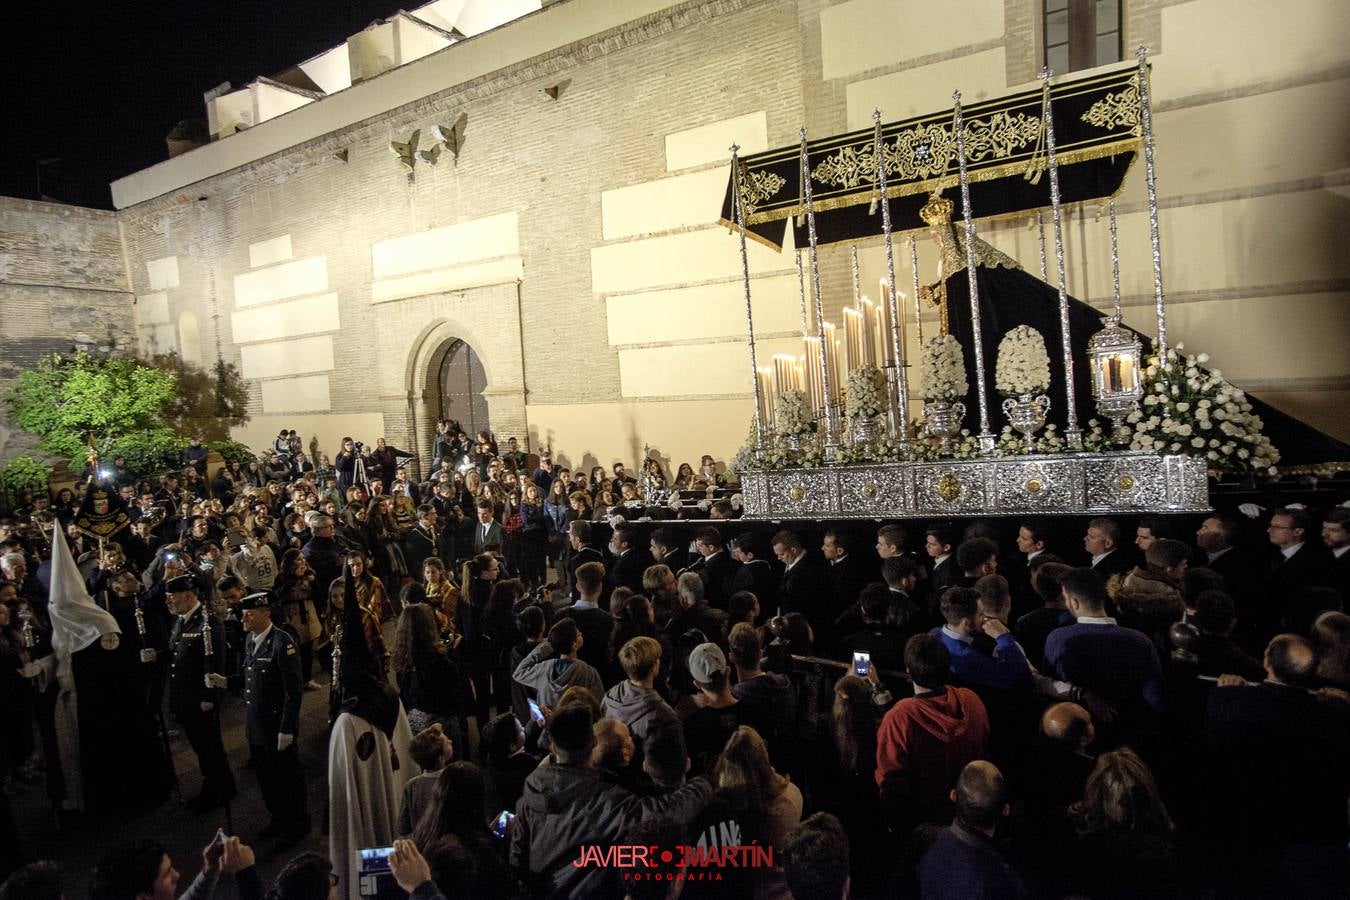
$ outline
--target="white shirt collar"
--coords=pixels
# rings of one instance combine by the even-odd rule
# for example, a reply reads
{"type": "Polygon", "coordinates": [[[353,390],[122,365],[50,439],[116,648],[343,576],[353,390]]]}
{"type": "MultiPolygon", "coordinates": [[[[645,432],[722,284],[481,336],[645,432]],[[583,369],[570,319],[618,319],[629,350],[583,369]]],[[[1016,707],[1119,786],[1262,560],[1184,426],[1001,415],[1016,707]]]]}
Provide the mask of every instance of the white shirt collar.
{"type": "Polygon", "coordinates": [[[1332,552],[1334,558],[1340,558],[1350,550],[1350,545],[1333,549],[1332,552]]]}
{"type": "Polygon", "coordinates": [[[194,603],[192,608],[178,617],[182,620],[185,621],[193,616],[202,606],[201,602],[199,600],[194,603]]]}
{"type": "Polygon", "coordinates": [[[790,571],[807,555],[803,552],[794,559],[792,563],[788,564],[785,568],[784,572],[785,574],[790,571]]]}
{"type": "Polygon", "coordinates": [[[597,604],[591,601],[580,599],[575,601],[572,608],[582,610],[599,608],[597,604]]]}
{"type": "Polygon", "coordinates": [[[1093,555],[1091,565],[1094,567],[1111,554],[1115,550],[1109,550],[1105,553],[1093,555]]]}
{"type": "Polygon", "coordinates": [[[1117,625],[1116,619],[1108,616],[1081,616],[1076,619],[1076,624],[1101,625],[1117,625]]]}
{"type": "Polygon", "coordinates": [[[950,626],[944,625],[941,629],[943,634],[951,638],[959,641],[968,645],[973,643],[973,638],[966,637],[950,628],[950,626]]]}
{"type": "Polygon", "coordinates": [[[1026,558],[1028,562],[1035,559],[1035,558],[1045,551],[1041,550],[1035,550],[1026,554],[1026,558]]]}
{"type": "Polygon", "coordinates": [[[944,554],[935,558],[934,563],[934,568],[938,567],[950,558],[951,554],[944,554]]]}
{"type": "Polygon", "coordinates": [[[1233,547],[1227,547],[1217,551],[1207,554],[1208,560],[1211,564],[1233,548],[1233,547]]]}
{"type": "Polygon", "coordinates": [[[1301,542],[1282,549],[1281,553],[1284,559],[1288,560],[1300,550],[1304,544],[1304,542],[1301,542]]]}
{"type": "Polygon", "coordinates": [[[274,627],[270,622],[268,626],[263,632],[253,637],[253,648],[256,654],[256,652],[263,642],[270,634],[274,627]]]}

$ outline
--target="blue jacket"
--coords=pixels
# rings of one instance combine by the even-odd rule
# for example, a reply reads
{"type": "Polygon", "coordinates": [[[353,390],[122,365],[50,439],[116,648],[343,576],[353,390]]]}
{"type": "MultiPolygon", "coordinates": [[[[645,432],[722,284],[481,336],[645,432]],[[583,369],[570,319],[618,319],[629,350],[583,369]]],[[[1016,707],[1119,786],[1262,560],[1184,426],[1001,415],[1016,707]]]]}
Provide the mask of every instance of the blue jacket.
{"type": "Polygon", "coordinates": [[[996,640],[997,656],[988,655],[976,649],[972,645],[953,636],[940,627],[931,632],[941,638],[951,654],[951,673],[968,686],[1008,690],[1030,689],[1032,685],[1031,668],[1022,649],[1011,632],[1005,633],[996,640]]]}

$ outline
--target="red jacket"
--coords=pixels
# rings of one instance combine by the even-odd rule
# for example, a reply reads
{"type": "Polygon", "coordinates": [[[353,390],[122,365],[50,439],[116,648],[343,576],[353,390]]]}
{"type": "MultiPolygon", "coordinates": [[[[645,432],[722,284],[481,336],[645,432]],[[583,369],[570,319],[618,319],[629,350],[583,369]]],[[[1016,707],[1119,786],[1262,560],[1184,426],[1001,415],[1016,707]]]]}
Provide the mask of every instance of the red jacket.
{"type": "Polygon", "coordinates": [[[962,768],[971,761],[985,758],[990,728],[988,716],[982,701],[970,689],[947,686],[944,691],[900,701],[884,717],[878,731],[876,782],[881,790],[884,807],[898,811],[913,824],[940,821],[950,817],[950,793],[962,768]]]}

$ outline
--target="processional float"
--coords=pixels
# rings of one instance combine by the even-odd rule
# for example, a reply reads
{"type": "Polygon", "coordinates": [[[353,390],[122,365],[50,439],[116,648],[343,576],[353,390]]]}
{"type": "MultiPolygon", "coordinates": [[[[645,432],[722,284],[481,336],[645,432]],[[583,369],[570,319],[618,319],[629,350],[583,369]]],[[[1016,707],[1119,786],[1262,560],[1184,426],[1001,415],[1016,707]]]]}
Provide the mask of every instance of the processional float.
{"type": "Polygon", "coordinates": [[[952,109],[884,125],[877,110],[872,128],[811,142],[802,128],[799,145],[743,156],[734,145],[722,219],[739,237],[754,401],[753,431],[737,460],[747,518],[888,518],[979,515],[1207,511],[1210,470],[1265,471],[1278,459],[1245,395],[1203,367],[1208,357],[1184,357],[1168,346],[1146,51],[1140,47],[1137,66],[1055,83],[1043,69],[1040,88],[964,107],[957,91],[952,109]],[[803,347],[762,367],[755,340],[747,240],[782,249],[791,226],[796,249],[803,347]],[[1144,158],[1157,339],[1151,342],[1122,324],[1115,198],[1138,155],[1144,158]],[[1068,296],[1062,214],[1065,204],[1105,200],[1110,229],[1114,308],[1108,317],[1068,296]],[[876,236],[879,232],[886,255],[879,305],[860,295],[856,244],[852,249],[853,306],[845,308],[842,328],[825,320],[818,246],[876,236]],[[1041,242],[1039,280],[976,235],[976,216],[1005,216],[1034,213],[1041,242]],[[915,327],[919,341],[918,391],[924,402],[922,421],[911,421],[907,302],[897,284],[894,231],[907,231],[915,327]],[[939,280],[921,286],[915,232],[927,226],[940,251],[939,280]],[[1043,209],[1049,207],[1056,285],[1048,286],[1043,209]],[[939,334],[922,340],[922,304],[939,309],[939,334]],[[1005,429],[995,435],[994,393],[1004,394],[1005,429]],[[958,187],[959,209],[941,194],[958,187]],[[975,432],[961,428],[968,414],[975,432]]]}

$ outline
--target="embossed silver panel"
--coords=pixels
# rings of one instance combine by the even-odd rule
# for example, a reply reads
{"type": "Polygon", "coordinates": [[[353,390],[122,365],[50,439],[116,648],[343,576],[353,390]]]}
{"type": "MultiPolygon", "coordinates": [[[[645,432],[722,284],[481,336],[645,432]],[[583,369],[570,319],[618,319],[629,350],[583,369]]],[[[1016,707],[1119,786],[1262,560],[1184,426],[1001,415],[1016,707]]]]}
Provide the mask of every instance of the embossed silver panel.
{"type": "Polygon", "coordinates": [[[1047,454],[1034,456],[803,469],[747,474],[742,479],[746,519],[900,518],[942,516],[1004,515],[1028,512],[1060,514],[1205,511],[1209,510],[1207,473],[1204,459],[1134,452],[1120,453],[1047,454]]]}

